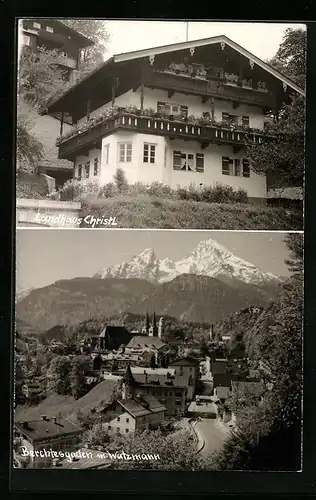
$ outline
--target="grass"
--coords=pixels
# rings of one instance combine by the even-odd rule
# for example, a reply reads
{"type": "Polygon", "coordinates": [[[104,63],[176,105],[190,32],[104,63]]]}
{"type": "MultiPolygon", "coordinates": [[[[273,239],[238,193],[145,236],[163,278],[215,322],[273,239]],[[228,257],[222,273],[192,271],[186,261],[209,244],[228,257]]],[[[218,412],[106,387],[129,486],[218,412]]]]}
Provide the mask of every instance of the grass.
{"type": "Polygon", "coordinates": [[[74,421],[76,420],[76,414],[78,410],[84,411],[88,411],[92,409],[102,401],[108,401],[114,389],[117,385],[117,381],[105,380],[98,384],[82,397],[76,400],[71,396],[65,396],[54,394],[49,395],[46,399],[36,406],[18,406],[15,411],[15,421],[30,420],[36,420],[41,418],[41,415],[52,417],[60,415],[74,421]]]}
{"type": "MultiPolygon", "coordinates": [[[[87,214],[102,218],[116,217],[117,228],[149,228],[172,229],[213,229],[236,230],[301,230],[303,226],[303,214],[297,210],[290,210],[283,208],[273,208],[248,204],[234,204],[199,202],[195,201],[163,199],[146,195],[141,195],[136,197],[120,195],[112,198],[104,199],[95,199],[88,197],[82,200],[82,210],[80,215],[83,219],[87,214]]],[[[91,227],[83,221],[82,227],[91,227]]],[[[94,227],[106,227],[101,225],[94,227]]]]}

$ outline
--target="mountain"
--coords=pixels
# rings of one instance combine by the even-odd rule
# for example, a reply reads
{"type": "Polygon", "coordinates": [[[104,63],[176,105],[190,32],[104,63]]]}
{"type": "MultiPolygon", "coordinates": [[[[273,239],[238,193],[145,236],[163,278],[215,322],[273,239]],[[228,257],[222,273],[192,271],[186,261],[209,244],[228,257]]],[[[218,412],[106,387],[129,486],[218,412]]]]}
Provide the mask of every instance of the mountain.
{"type": "Polygon", "coordinates": [[[15,298],[16,303],[20,301],[26,297],[34,288],[29,288],[27,289],[16,291],[15,298]]]}
{"type": "Polygon", "coordinates": [[[160,315],[166,315],[173,316],[185,321],[200,322],[217,322],[224,318],[231,313],[238,311],[250,305],[266,306],[273,299],[278,295],[278,286],[268,288],[255,285],[234,280],[224,282],[219,279],[201,275],[183,274],[173,279],[172,281],[163,283],[151,290],[144,298],[135,305],[134,312],[142,313],[144,314],[148,311],[155,311],[160,315]]]}
{"type": "Polygon", "coordinates": [[[16,306],[16,313],[18,318],[40,330],[45,331],[57,325],[77,325],[81,322],[92,319],[101,319],[111,316],[123,317],[127,313],[142,314],[156,312],[157,316],[161,315],[170,316],[187,321],[206,322],[217,322],[229,314],[251,305],[265,306],[278,294],[278,286],[274,284],[260,286],[231,278],[224,280],[203,275],[183,274],[167,282],[159,283],[152,283],[148,281],[134,278],[127,279],[107,278],[79,278],[58,281],[52,285],[33,291],[16,306]]]}
{"type": "Polygon", "coordinates": [[[57,325],[74,325],[91,318],[100,318],[112,315],[119,315],[133,309],[133,305],[152,289],[155,285],[148,281],[135,279],[124,280],[114,279],[75,278],[66,280],[60,280],[48,286],[38,289],[32,290],[29,295],[16,304],[16,314],[17,318],[42,331],[47,330],[57,325]]]}
{"type": "Polygon", "coordinates": [[[280,278],[270,273],[266,273],[250,263],[236,256],[214,240],[210,239],[200,242],[195,249],[192,250],[187,257],[177,261],[173,261],[167,258],[163,259],[158,259],[153,249],[147,249],[132,258],[129,262],[125,262],[102,269],[97,272],[94,277],[99,279],[112,278],[118,278],[122,279],[133,278],[145,279],[153,283],[162,283],[169,282],[178,276],[185,274],[201,275],[220,279],[221,280],[238,280],[245,283],[256,285],[277,284],[280,280],[280,278]]]}

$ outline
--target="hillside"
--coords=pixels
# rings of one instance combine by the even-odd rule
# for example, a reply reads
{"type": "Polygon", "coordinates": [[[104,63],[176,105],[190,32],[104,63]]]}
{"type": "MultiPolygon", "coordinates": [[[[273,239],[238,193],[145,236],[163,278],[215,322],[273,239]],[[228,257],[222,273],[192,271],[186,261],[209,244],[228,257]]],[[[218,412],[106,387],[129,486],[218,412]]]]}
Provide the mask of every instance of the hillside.
{"type": "Polygon", "coordinates": [[[144,280],[134,279],[114,279],[78,278],[70,280],[62,280],[43,288],[32,291],[27,297],[17,304],[16,309],[18,318],[43,331],[47,330],[57,325],[75,325],[92,318],[96,320],[111,316],[121,316],[126,313],[143,314],[155,311],[157,315],[168,315],[185,321],[208,322],[216,322],[233,312],[237,311],[252,304],[266,306],[270,300],[274,298],[278,290],[278,285],[260,286],[250,284],[237,280],[223,280],[206,276],[187,275],[179,276],[167,283],[153,284],[144,280]]]}
{"type": "Polygon", "coordinates": [[[42,414],[49,417],[53,417],[59,415],[75,420],[77,411],[90,411],[100,403],[109,401],[114,389],[118,386],[118,381],[104,380],[98,384],[82,397],[75,401],[71,396],[64,396],[53,394],[49,396],[38,405],[30,407],[17,407],[15,411],[15,421],[40,419],[42,414]]]}
{"type": "MultiPolygon", "coordinates": [[[[116,217],[116,221],[119,228],[145,228],[178,229],[263,230],[303,230],[303,212],[299,210],[291,210],[283,208],[273,208],[257,206],[249,204],[238,204],[212,203],[182,200],[160,199],[156,197],[146,197],[118,196],[113,198],[103,199],[97,199],[93,201],[83,201],[80,217],[84,220],[87,215],[92,215],[96,217],[103,217],[105,213],[116,217]]],[[[82,227],[92,227],[83,223],[82,227]]]]}
{"type": "Polygon", "coordinates": [[[146,281],[134,279],[128,280],[109,279],[105,280],[89,278],[77,278],[69,280],[61,280],[43,288],[32,290],[30,294],[16,305],[16,314],[19,319],[43,331],[58,325],[71,325],[79,323],[90,318],[100,318],[110,315],[119,315],[127,311],[132,310],[134,305],[155,286],[146,281]]]}

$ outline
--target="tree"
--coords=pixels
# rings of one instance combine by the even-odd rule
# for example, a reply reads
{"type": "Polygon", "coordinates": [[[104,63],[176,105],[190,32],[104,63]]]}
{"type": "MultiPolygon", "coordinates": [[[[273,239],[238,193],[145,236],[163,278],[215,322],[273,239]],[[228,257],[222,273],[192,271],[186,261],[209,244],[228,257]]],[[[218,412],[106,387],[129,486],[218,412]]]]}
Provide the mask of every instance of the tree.
{"type": "Polygon", "coordinates": [[[120,192],[118,193],[123,193],[127,190],[128,186],[128,185],[125,173],[123,169],[119,168],[118,168],[114,176],[114,181],[118,191],[120,192]]]}
{"type": "Polygon", "coordinates": [[[231,401],[233,411],[237,414],[237,429],[227,441],[219,454],[214,459],[210,467],[223,469],[274,470],[297,470],[300,466],[301,442],[301,405],[302,383],[302,329],[303,307],[303,238],[301,234],[291,234],[285,238],[291,254],[287,262],[293,275],[283,285],[280,293],[276,300],[262,312],[257,322],[248,329],[245,335],[245,343],[248,356],[254,365],[260,368],[260,363],[266,367],[262,375],[266,381],[266,388],[262,405],[258,406],[252,395],[244,395],[231,401]]]}
{"type": "Polygon", "coordinates": [[[96,422],[93,426],[85,431],[82,436],[82,443],[92,448],[99,447],[105,448],[109,441],[109,437],[103,427],[101,422],[96,422]]]}
{"type": "Polygon", "coordinates": [[[160,430],[151,431],[146,430],[141,433],[137,432],[126,435],[120,435],[116,436],[111,444],[111,449],[119,453],[123,452],[128,455],[157,455],[160,459],[140,460],[116,460],[115,467],[121,469],[144,469],[167,470],[186,470],[190,471],[199,470],[204,467],[204,462],[196,452],[195,446],[190,438],[190,433],[186,432],[182,433],[181,437],[174,438],[172,434],[166,435],[160,430]]]}
{"type": "Polygon", "coordinates": [[[306,31],[301,29],[294,29],[290,28],[285,31],[285,34],[283,40],[276,54],[269,63],[293,81],[303,88],[305,87],[306,74],[307,46],[306,31]]]}
{"type": "MultiPolygon", "coordinates": [[[[255,172],[267,174],[269,186],[274,187],[302,186],[305,162],[305,153],[304,149],[305,139],[305,96],[292,94],[289,104],[283,105],[278,122],[267,128],[267,133],[273,133],[277,138],[273,141],[264,141],[260,144],[248,143],[246,153],[255,172]]],[[[276,54],[269,63],[285,75],[303,88],[305,87],[306,71],[306,32],[300,29],[287,29],[284,38],[276,54]]]]}
{"type": "Polygon", "coordinates": [[[85,392],[85,380],[83,368],[82,363],[78,359],[74,358],[73,359],[71,364],[71,368],[69,376],[71,393],[75,399],[80,398],[85,392]]]}
{"type": "Polygon", "coordinates": [[[30,132],[32,111],[26,103],[21,100],[18,105],[17,116],[17,171],[30,171],[34,169],[43,156],[43,146],[34,135],[30,132]]]}
{"type": "Polygon", "coordinates": [[[82,78],[94,69],[95,67],[103,62],[107,43],[109,40],[109,35],[106,28],[106,22],[102,20],[84,19],[86,20],[66,20],[65,18],[62,22],[79,33],[94,41],[94,45],[87,47],[82,50],[82,55],[79,67],[80,74],[80,78],[82,78]]]}
{"type": "Polygon", "coordinates": [[[38,111],[41,108],[46,104],[49,99],[71,86],[71,83],[64,80],[60,64],[62,61],[61,56],[57,50],[48,50],[43,47],[39,47],[36,53],[32,52],[28,47],[23,47],[19,63],[18,80],[18,93],[20,97],[38,111]]]}
{"type": "Polygon", "coordinates": [[[53,391],[61,395],[66,395],[70,393],[70,374],[71,364],[69,358],[65,356],[56,356],[51,362],[47,372],[48,385],[48,389],[53,391]]]}

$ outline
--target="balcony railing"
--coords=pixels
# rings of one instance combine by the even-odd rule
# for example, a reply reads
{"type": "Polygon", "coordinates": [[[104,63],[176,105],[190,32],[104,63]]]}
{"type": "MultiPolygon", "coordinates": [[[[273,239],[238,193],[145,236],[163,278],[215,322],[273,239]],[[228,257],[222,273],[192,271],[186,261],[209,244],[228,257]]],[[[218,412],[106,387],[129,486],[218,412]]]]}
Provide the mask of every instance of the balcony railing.
{"type": "Polygon", "coordinates": [[[250,129],[244,130],[231,126],[225,126],[221,123],[211,122],[208,124],[201,119],[199,124],[198,118],[195,123],[191,123],[185,119],[160,118],[153,116],[144,116],[126,112],[121,112],[113,116],[104,118],[104,120],[90,125],[86,124],[86,130],[75,130],[72,135],[59,138],[56,143],[59,148],[59,158],[68,158],[80,150],[89,148],[89,146],[118,129],[135,131],[141,133],[167,136],[172,139],[176,138],[194,140],[207,144],[212,143],[222,144],[243,145],[247,142],[251,141],[252,143],[259,144],[263,141],[265,137],[272,138],[263,132],[250,129]]]}

